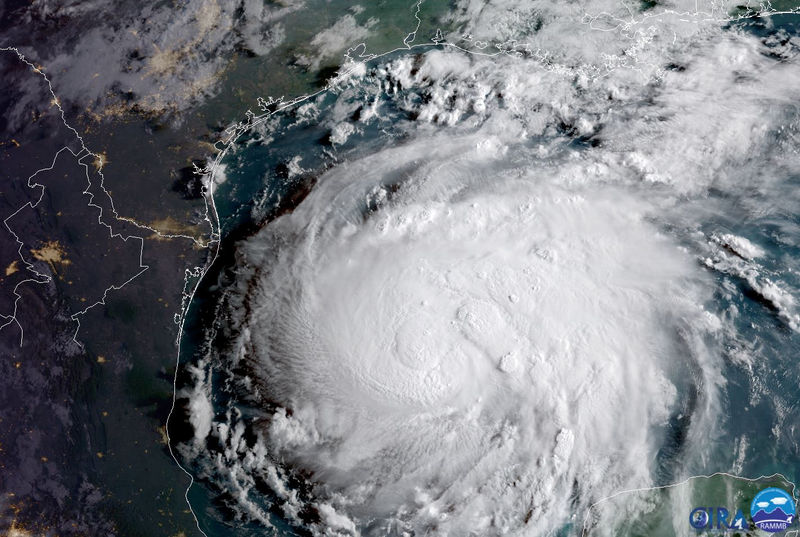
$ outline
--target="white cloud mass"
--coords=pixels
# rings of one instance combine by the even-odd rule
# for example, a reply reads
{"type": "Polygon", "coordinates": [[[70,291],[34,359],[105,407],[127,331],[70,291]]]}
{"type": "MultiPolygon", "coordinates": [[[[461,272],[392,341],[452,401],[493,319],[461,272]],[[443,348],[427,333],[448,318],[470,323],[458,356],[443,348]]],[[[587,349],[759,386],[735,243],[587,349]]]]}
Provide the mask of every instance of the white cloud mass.
{"type": "Polygon", "coordinates": [[[465,1],[458,12],[480,39],[497,26],[501,40],[535,9],[542,20],[532,40],[555,50],[485,57],[447,48],[394,57],[367,70],[337,94],[332,118],[346,144],[370,122],[381,124],[392,112],[405,115],[391,127],[402,132],[404,141],[343,162],[323,174],[310,194],[293,212],[274,220],[239,246],[236,282],[227,296],[225,317],[236,340],[219,365],[249,372],[240,399],[251,415],[229,411],[216,419],[225,427],[224,458],[211,456],[199,464],[250,500],[256,479],[269,484],[284,515],[318,535],[551,535],[599,499],[617,491],[656,484],[664,450],[673,450],[679,470],[706,459],[717,429],[722,387],[720,340],[730,335],[736,312],[707,312],[716,277],[735,278],[770,305],[789,328],[797,330],[796,291],[761,265],[767,251],[746,237],[706,224],[731,214],[762,215],[766,211],[791,212],[797,196],[784,179],[800,170],[796,147],[800,70],[785,58],[795,49],[771,50],[756,36],[722,26],[727,7],[685,15],[677,5],[634,17],[614,3],[598,2],[588,14],[547,2],[492,4],[483,11],[465,1]],[[239,423],[256,440],[233,444],[226,431],[239,423]],[[354,120],[352,110],[360,105],[371,112],[354,120]]]}

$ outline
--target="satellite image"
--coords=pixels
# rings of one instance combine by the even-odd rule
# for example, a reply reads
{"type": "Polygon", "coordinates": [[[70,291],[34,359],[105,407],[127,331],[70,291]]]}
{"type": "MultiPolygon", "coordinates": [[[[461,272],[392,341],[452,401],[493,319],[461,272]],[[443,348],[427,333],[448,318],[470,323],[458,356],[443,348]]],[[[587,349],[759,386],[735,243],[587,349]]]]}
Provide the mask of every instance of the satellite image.
{"type": "Polygon", "coordinates": [[[796,517],[800,478],[800,0],[0,0],[0,537],[734,537],[800,534],[796,517]]]}

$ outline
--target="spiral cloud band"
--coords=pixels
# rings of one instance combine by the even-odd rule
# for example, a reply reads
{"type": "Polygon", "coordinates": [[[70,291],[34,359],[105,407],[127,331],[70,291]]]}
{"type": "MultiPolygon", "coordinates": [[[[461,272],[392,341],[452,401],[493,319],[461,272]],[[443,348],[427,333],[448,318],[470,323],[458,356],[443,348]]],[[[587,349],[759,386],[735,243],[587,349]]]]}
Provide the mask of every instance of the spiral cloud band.
{"type": "MultiPolygon", "coordinates": [[[[656,25],[598,32],[596,48],[565,38],[559,15],[545,20],[540,36],[565,39],[560,57],[503,55],[488,59],[448,49],[399,55],[370,67],[360,63],[326,96],[297,108],[292,128],[312,122],[330,127],[329,146],[345,146],[360,135],[365,142],[321,174],[303,202],[240,243],[206,354],[189,368],[193,383],[183,389],[194,437],[180,446],[198,476],[218,489],[234,515],[266,526],[281,522],[315,535],[428,536],[576,534],[590,505],[621,490],[667,484],[697,468],[727,469],[708,462],[720,454],[715,442],[734,403],[745,413],[768,389],[751,378],[762,349],[739,332],[761,328],[743,320],[745,308],[764,323],[763,312],[740,298],[743,292],[792,338],[800,325],[790,271],[770,259],[770,249],[794,248],[797,226],[783,216],[796,213],[797,191],[790,181],[800,173],[796,147],[799,71],[790,67],[796,46],[727,29],[699,15],[694,25],[665,13],[656,25]],[[726,392],[729,373],[742,385],[751,381],[755,395],[726,392]],[[729,227],[747,219],[761,224],[739,230],[729,227]],[[368,133],[387,133],[387,140],[369,141],[368,133]]],[[[506,11],[486,9],[473,28],[478,35],[488,29],[506,11]]],[[[736,438],[738,466],[747,454],[748,437],[736,438]]],[[[542,12],[570,8],[547,2],[542,12]]]]}
{"type": "Polygon", "coordinates": [[[564,187],[557,178],[502,164],[503,148],[490,151],[474,138],[457,143],[428,140],[341,167],[328,174],[295,212],[272,223],[245,244],[238,311],[246,311],[239,351],[264,399],[260,407],[274,406],[259,427],[270,455],[307,475],[324,526],[377,535],[406,531],[446,535],[500,534],[568,519],[570,500],[582,503],[622,487],[650,484],[649,468],[639,461],[654,459],[670,414],[680,409],[675,380],[688,373],[679,364],[698,361],[703,353],[677,360],[693,343],[680,339],[681,328],[703,317],[693,261],[644,218],[644,202],[620,190],[564,187]],[[406,163],[398,179],[398,163],[406,163]]]}

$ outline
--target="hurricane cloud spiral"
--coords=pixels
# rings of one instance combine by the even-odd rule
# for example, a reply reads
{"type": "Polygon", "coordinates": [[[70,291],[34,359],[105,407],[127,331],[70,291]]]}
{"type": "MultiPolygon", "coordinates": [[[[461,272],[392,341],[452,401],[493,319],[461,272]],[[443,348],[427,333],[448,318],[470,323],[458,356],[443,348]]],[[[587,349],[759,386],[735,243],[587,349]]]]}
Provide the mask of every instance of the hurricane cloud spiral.
{"type": "MultiPolygon", "coordinates": [[[[450,48],[435,48],[362,66],[334,92],[332,105],[319,101],[304,110],[330,127],[338,146],[385,124],[393,143],[369,143],[320,175],[302,203],[238,244],[234,271],[216,322],[227,339],[224,348],[212,350],[193,368],[194,385],[185,389],[195,436],[181,448],[203,478],[212,476],[240,515],[272,527],[276,515],[317,535],[552,535],[564,528],[576,533],[582,521],[576,514],[617,491],[660,484],[708,462],[725,405],[726,371],[735,361],[725,349],[747,348],[737,331],[739,310],[719,301],[743,290],[756,299],[792,338],[798,329],[794,280],[766,261],[770,247],[757,232],[747,238],[727,224],[734,211],[754,219],[773,215],[788,246],[796,247],[796,224],[781,219],[798,200],[787,185],[798,170],[796,98],[800,72],[793,66],[797,44],[772,42],[705,17],[693,26],[666,16],[651,28],[602,32],[595,51],[568,39],[547,62],[508,54],[489,58],[450,48]],[[633,64],[608,67],[608,58],[643,37],[633,64]],[[214,371],[225,371],[226,401],[217,400],[214,371]]],[[[476,35],[506,13],[512,25],[515,7],[486,11],[473,22],[476,35]]],[[[541,32],[556,32],[569,14],[550,13],[541,32]]],[[[737,364],[754,365],[739,351],[737,364]]]]}

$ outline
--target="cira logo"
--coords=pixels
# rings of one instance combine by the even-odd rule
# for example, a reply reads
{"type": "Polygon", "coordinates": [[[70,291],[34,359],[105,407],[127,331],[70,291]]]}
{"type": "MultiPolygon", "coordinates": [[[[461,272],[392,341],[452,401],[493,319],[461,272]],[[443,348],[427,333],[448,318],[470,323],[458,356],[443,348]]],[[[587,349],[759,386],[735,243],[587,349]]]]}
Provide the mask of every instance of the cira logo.
{"type": "MultiPolygon", "coordinates": [[[[772,533],[784,531],[793,523],[796,512],[795,502],[792,496],[781,489],[772,487],[760,491],[753,500],[750,507],[750,517],[753,523],[758,529],[772,533]]],[[[694,529],[701,531],[719,531],[724,532],[740,530],[747,530],[750,526],[749,522],[745,517],[741,508],[734,512],[724,507],[709,507],[703,506],[694,508],[690,513],[689,522],[694,529]]]]}
{"type": "Polygon", "coordinates": [[[777,488],[768,488],[761,491],[756,495],[751,504],[750,512],[753,523],[760,529],[772,533],[785,530],[792,524],[796,511],[794,499],[788,493],[781,489],[777,488]]]}
{"type": "Polygon", "coordinates": [[[730,511],[723,507],[697,507],[691,511],[689,520],[693,528],[697,530],[718,530],[722,531],[737,530],[747,530],[748,524],[741,509],[738,509],[732,517],[730,511]]]}

